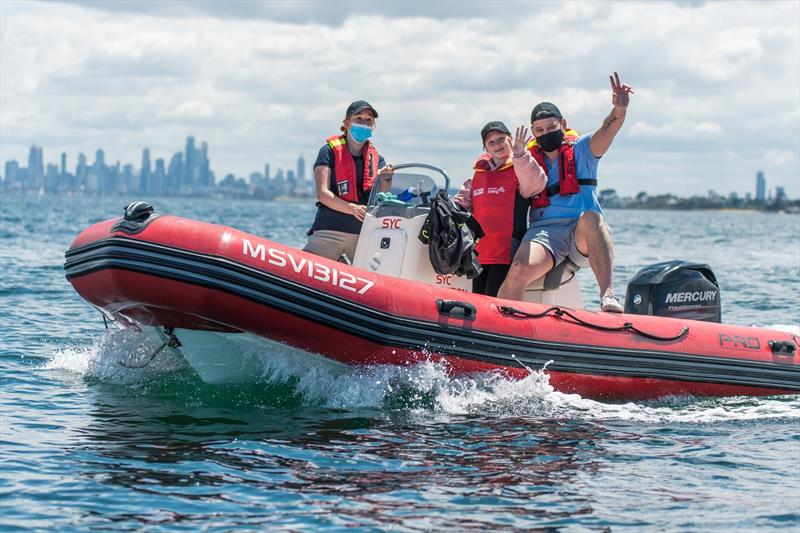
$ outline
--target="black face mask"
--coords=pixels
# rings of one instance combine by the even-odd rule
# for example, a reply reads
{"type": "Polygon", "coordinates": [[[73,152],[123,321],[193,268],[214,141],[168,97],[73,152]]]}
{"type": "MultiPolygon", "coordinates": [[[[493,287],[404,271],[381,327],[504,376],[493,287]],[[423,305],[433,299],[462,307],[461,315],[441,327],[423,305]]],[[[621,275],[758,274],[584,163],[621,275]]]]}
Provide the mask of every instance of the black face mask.
{"type": "Polygon", "coordinates": [[[548,152],[553,151],[558,149],[562,143],[564,138],[564,131],[560,129],[536,138],[537,143],[543,151],[548,152]]]}

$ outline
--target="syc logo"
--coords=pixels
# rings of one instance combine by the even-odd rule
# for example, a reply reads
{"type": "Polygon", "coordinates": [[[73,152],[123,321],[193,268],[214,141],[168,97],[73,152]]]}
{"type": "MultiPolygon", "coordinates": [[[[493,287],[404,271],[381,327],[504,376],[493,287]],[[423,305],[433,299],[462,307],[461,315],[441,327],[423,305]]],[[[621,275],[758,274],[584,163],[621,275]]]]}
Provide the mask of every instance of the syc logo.
{"type": "Polygon", "coordinates": [[[399,225],[402,219],[398,218],[384,218],[382,221],[382,229],[399,229],[399,225]]]}

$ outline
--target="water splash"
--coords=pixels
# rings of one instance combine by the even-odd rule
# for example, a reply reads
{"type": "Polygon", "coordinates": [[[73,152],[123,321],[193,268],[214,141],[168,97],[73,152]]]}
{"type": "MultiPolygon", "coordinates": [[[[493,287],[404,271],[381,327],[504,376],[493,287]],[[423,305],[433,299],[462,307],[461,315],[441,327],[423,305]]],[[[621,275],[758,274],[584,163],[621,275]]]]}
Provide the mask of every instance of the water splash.
{"type": "Polygon", "coordinates": [[[445,363],[430,361],[402,367],[389,365],[361,366],[339,365],[319,356],[274,343],[266,343],[258,349],[250,348],[251,356],[259,358],[261,374],[252,384],[217,386],[205,384],[188,367],[179,352],[168,348],[143,369],[128,368],[122,364],[145,361],[164,341],[154,332],[113,331],[102,335],[91,346],[58,350],[45,366],[49,369],[68,370],[90,379],[127,386],[141,394],[155,395],[173,401],[177,398],[194,404],[211,405],[226,402],[241,407],[297,407],[310,406],[349,410],[372,408],[390,411],[405,411],[419,416],[442,415],[447,416],[478,415],[498,417],[524,417],[619,421],[646,423],[687,423],[691,424],[772,419],[800,420],[800,395],[768,398],[708,398],[674,397],[643,403],[603,403],[554,390],[544,369],[532,369],[524,380],[511,379],[500,371],[451,377],[445,363]]]}
{"type": "Polygon", "coordinates": [[[800,325],[778,324],[771,325],[765,326],[765,328],[785,332],[791,334],[800,336],[800,325]]]}
{"type": "Polygon", "coordinates": [[[120,384],[129,384],[149,380],[161,375],[168,374],[187,368],[186,362],[179,353],[168,347],[163,348],[156,357],[149,361],[152,355],[164,343],[164,339],[154,330],[138,332],[123,330],[109,330],[96,339],[90,346],[74,346],[57,349],[44,368],[64,370],[79,374],[91,379],[120,384]],[[131,368],[145,364],[142,368],[131,368]]]}

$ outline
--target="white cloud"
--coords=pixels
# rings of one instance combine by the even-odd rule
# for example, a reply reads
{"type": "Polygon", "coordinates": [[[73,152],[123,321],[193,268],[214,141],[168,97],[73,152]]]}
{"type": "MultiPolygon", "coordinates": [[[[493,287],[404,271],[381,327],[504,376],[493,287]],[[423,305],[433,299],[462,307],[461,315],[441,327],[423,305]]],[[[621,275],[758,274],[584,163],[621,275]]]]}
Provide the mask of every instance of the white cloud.
{"type": "Polygon", "coordinates": [[[796,163],[797,159],[797,154],[789,150],[766,150],[761,158],[761,162],[764,164],[771,164],[779,166],[787,166],[796,163]]]}
{"type": "Polygon", "coordinates": [[[213,117],[214,113],[212,106],[206,102],[198,101],[186,101],[179,104],[172,110],[164,115],[168,118],[183,120],[208,119],[213,117]]]}
{"type": "Polygon", "coordinates": [[[688,194],[696,188],[688,176],[702,176],[704,189],[750,191],[755,170],[765,170],[771,184],[784,184],[791,196],[800,195],[800,72],[800,4],[794,2],[754,3],[580,2],[535,4],[504,2],[489,10],[483,3],[295,2],[138,2],[0,3],[0,159],[26,160],[29,144],[44,145],[46,160],[65,150],[73,163],[79,150],[91,155],[101,145],[110,159],[137,164],[146,145],[156,157],[167,157],[182,147],[188,134],[208,143],[216,176],[232,172],[244,176],[270,162],[273,167],[289,167],[300,152],[312,160],[325,137],[336,131],[349,101],[365,98],[381,111],[376,141],[389,161],[425,160],[448,168],[455,181],[465,178],[480,149],[479,129],[486,121],[500,119],[510,126],[528,123],[531,106],[542,99],[557,102],[572,126],[585,133],[596,129],[610,110],[609,73],[616,69],[635,89],[627,122],[601,166],[600,181],[625,193],[651,188],[688,194]],[[752,154],[774,154],[761,159],[740,155],[745,150],[752,154]]]}
{"type": "Polygon", "coordinates": [[[701,121],[697,122],[684,120],[655,125],[642,121],[638,121],[631,125],[630,130],[630,134],[633,138],[638,136],[665,139],[680,139],[684,138],[688,135],[701,134],[720,134],[723,130],[719,123],[711,121],[701,121]]]}

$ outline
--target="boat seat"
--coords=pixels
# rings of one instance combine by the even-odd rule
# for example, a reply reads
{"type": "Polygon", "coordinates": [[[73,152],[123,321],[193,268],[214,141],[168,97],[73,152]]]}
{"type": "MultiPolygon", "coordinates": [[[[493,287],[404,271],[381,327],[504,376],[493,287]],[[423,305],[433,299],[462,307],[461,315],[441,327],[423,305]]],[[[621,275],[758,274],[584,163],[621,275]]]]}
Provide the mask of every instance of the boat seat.
{"type": "Polygon", "coordinates": [[[543,276],[542,276],[528,285],[527,290],[543,290],[547,291],[556,290],[565,283],[573,279],[580,267],[567,257],[560,263],[543,276]]]}

